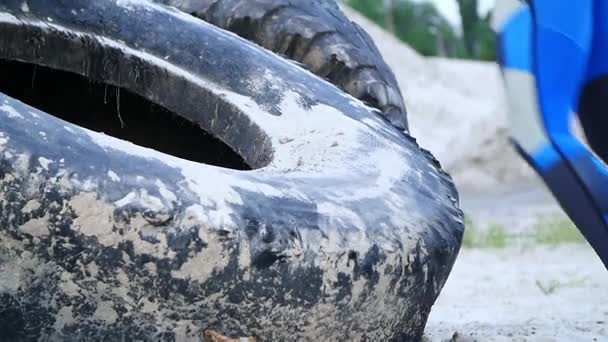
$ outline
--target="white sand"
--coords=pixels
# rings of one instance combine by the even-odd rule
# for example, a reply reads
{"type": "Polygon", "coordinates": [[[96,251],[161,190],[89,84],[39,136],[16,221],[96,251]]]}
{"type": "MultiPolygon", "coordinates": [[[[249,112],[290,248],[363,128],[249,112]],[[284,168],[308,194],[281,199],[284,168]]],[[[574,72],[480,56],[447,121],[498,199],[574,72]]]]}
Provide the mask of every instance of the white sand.
{"type": "Polygon", "coordinates": [[[500,250],[463,250],[443,291],[430,316],[426,333],[430,341],[441,341],[451,338],[457,331],[462,337],[461,341],[608,341],[608,273],[599,260],[586,245],[572,245],[555,248],[535,247],[530,249],[512,248],[500,250]]]}

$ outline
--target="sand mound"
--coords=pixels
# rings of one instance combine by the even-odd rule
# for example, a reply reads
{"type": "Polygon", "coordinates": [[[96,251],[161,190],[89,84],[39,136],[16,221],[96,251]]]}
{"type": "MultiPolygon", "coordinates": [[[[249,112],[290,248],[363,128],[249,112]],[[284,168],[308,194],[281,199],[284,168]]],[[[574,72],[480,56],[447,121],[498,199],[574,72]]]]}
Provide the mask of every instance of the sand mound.
{"type": "Polygon", "coordinates": [[[499,188],[511,183],[529,179],[533,175],[528,166],[514,152],[508,140],[508,127],[505,104],[499,69],[495,63],[444,59],[440,58],[425,58],[410,47],[351,9],[345,8],[347,15],[365,29],[372,37],[382,52],[386,61],[395,73],[404,93],[409,113],[411,131],[423,147],[432,151],[454,178],[457,184],[462,190],[475,191],[487,191],[499,188]]]}

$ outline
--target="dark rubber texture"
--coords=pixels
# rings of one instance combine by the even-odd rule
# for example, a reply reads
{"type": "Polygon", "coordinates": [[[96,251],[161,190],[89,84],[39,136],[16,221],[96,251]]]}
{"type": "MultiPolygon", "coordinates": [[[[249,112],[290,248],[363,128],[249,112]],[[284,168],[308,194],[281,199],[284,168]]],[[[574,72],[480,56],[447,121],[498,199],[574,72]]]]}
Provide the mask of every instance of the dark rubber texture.
{"type": "MultiPolygon", "coordinates": [[[[90,81],[121,88],[194,123],[235,151],[253,171],[238,171],[191,162],[89,131],[0,93],[0,341],[172,341],[197,340],[208,329],[233,338],[252,336],[261,341],[420,341],[429,314],[456,260],[464,231],[457,193],[451,180],[431,154],[420,148],[414,139],[381,119],[376,112],[313,74],[244,39],[173,8],[138,0],[27,0],[0,1],[0,59],[75,74],[90,81]]],[[[99,115],[99,107],[81,115],[99,115]]],[[[22,75],[35,82],[32,74],[22,75]]]]}
{"type": "Polygon", "coordinates": [[[407,130],[406,110],[399,86],[393,73],[387,65],[370,36],[358,25],[348,19],[333,0],[157,0],[162,3],[175,6],[222,28],[229,30],[272,51],[285,56],[304,65],[315,74],[328,80],[353,96],[382,111],[384,115],[395,127],[407,130]]]}

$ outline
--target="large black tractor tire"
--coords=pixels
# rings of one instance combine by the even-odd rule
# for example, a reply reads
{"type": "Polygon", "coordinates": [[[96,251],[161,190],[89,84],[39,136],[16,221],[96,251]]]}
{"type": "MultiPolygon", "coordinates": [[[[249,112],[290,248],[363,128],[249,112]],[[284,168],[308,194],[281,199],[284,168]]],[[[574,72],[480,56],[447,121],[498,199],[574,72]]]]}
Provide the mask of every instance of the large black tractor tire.
{"type": "Polygon", "coordinates": [[[146,340],[201,340],[205,330],[236,338],[252,336],[261,341],[411,341],[420,339],[431,308],[447,278],[460,248],[463,226],[455,188],[438,163],[411,138],[379,117],[374,111],[332,85],[288,61],[230,33],[174,9],[144,1],[128,0],[5,0],[0,3],[0,301],[0,338],[4,341],[62,340],[146,340]],[[83,127],[105,131],[140,144],[133,144],[83,127]],[[201,158],[217,164],[221,167],[199,163],[201,158]],[[215,154],[238,155],[213,160],[215,154]],[[188,147],[168,148],[188,141],[188,147]]]}
{"type": "Polygon", "coordinates": [[[359,26],[346,17],[334,0],[155,0],[162,3],[175,6],[183,11],[194,15],[222,28],[229,30],[272,51],[301,63],[317,75],[328,80],[355,97],[382,111],[383,115],[397,128],[407,129],[406,109],[399,86],[393,73],[386,63],[370,36],[359,26]]]}

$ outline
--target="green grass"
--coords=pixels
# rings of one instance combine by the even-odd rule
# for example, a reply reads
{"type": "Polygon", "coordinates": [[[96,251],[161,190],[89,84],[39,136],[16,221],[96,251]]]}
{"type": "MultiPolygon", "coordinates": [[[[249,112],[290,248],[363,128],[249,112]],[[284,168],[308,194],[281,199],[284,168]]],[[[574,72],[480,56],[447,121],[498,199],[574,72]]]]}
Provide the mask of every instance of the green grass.
{"type": "Polygon", "coordinates": [[[534,239],[537,244],[549,245],[553,246],[568,243],[585,243],[585,239],[571,221],[565,218],[544,218],[539,220],[537,224],[534,227],[534,239]]]}
{"type": "Polygon", "coordinates": [[[506,227],[498,224],[492,224],[484,229],[477,227],[470,217],[471,216],[465,215],[465,231],[462,244],[463,248],[492,248],[497,249],[504,248],[509,245],[527,246],[532,245],[544,245],[555,246],[565,244],[574,244],[585,243],[585,239],[571,221],[564,217],[549,217],[541,218],[536,224],[531,227],[529,232],[521,234],[508,234],[506,227]]]}
{"type": "Polygon", "coordinates": [[[549,295],[553,294],[562,289],[569,288],[574,288],[584,286],[588,278],[583,278],[581,279],[577,279],[566,282],[556,281],[558,280],[553,280],[546,283],[541,282],[540,280],[536,280],[536,285],[539,289],[544,295],[549,295]]]}
{"type": "Polygon", "coordinates": [[[493,224],[485,230],[477,230],[469,216],[465,216],[465,231],[462,244],[466,248],[504,248],[507,243],[507,235],[504,227],[497,224],[493,224]]]}
{"type": "Polygon", "coordinates": [[[477,235],[475,231],[475,227],[472,220],[471,220],[470,216],[466,215],[465,216],[465,229],[462,244],[463,247],[468,248],[474,248],[475,246],[475,236],[477,235]]]}
{"type": "Polygon", "coordinates": [[[504,226],[496,224],[492,224],[488,229],[483,235],[482,244],[491,248],[504,248],[507,243],[507,235],[504,226]]]}

